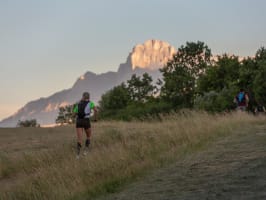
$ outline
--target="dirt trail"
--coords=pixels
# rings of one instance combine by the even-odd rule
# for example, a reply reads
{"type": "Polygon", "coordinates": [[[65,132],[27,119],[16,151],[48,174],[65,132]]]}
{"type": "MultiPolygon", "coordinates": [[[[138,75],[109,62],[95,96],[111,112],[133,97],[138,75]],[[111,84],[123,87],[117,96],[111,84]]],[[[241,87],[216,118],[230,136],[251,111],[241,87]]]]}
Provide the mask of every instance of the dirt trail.
{"type": "Polygon", "coordinates": [[[209,148],[198,153],[188,156],[181,160],[180,159],[174,164],[168,167],[156,171],[144,178],[128,186],[122,192],[115,194],[111,194],[99,199],[118,200],[156,200],[201,199],[219,199],[223,200],[230,199],[266,199],[266,125],[255,127],[251,130],[229,136],[212,144],[209,148]]]}

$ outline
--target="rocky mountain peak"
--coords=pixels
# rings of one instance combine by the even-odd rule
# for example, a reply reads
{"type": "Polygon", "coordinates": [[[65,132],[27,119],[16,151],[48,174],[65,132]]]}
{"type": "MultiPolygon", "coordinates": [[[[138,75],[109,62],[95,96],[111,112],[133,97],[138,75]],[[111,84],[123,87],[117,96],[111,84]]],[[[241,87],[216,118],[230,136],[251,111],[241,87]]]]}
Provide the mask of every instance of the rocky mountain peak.
{"type": "Polygon", "coordinates": [[[149,40],[142,44],[136,45],[128,56],[125,63],[120,64],[117,72],[108,72],[100,74],[96,74],[89,71],[79,77],[72,88],[60,91],[48,97],[35,100],[28,103],[15,114],[1,121],[0,122],[0,127],[14,127],[19,120],[34,119],[42,125],[54,124],[55,120],[58,115],[58,107],[72,104],[80,100],[81,94],[85,91],[89,91],[91,94],[91,100],[97,103],[103,94],[114,87],[130,79],[133,74],[141,75],[147,71],[152,77],[155,82],[161,75],[158,69],[164,66],[168,60],[172,58],[173,54],[176,52],[175,48],[166,42],[158,40],[149,40]]]}
{"type": "Polygon", "coordinates": [[[143,44],[139,44],[134,47],[131,54],[131,60],[132,68],[133,70],[138,67],[139,68],[152,69],[157,69],[162,67],[166,64],[168,60],[172,58],[173,54],[177,53],[176,52],[176,49],[168,43],[160,40],[156,40],[152,39],[153,40],[148,40],[143,44]]]}

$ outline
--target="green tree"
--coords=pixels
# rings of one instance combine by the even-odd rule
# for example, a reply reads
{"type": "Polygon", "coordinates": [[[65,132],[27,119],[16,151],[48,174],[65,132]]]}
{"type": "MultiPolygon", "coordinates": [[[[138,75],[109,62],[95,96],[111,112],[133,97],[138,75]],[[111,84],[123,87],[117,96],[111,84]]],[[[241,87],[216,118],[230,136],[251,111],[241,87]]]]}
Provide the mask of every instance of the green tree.
{"type": "Polygon", "coordinates": [[[266,49],[263,47],[262,47],[256,52],[255,61],[257,65],[257,72],[255,78],[254,77],[253,89],[256,101],[256,103],[260,103],[261,104],[266,105],[266,83],[265,79],[266,75],[266,49]]]}
{"type": "Polygon", "coordinates": [[[130,102],[130,96],[127,88],[124,82],[121,84],[108,91],[104,94],[103,94],[99,103],[100,107],[100,111],[99,116],[102,117],[111,117],[115,115],[118,111],[125,108],[130,102]]]}
{"type": "Polygon", "coordinates": [[[76,117],[74,113],[73,114],[73,109],[74,105],[68,105],[60,107],[59,106],[59,110],[58,117],[56,119],[56,123],[59,124],[71,124],[75,123],[76,117]]]}
{"type": "Polygon", "coordinates": [[[205,72],[206,68],[211,64],[210,58],[211,56],[211,50],[202,42],[198,41],[197,43],[193,42],[187,42],[185,46],[181,46],[173,57],[173,59],[169,61],[165,67],[160,70],[163,76],[163,84],[161,90],[161,97],[168,102],[172,103],[173,107],[186,107],[190,108],[193,107],[194,98],[196,93],[197,79],[201,77],[205,72]]]}
{"type": "Polygon", "coordinates": [[[253,82],[257,73],[258,73],[258,66],[254,58],[248,58],[243,60],[239,70],[239,87],[243,88],[247,88],[249,91],[252,88],[253,82]]]}
{"type": "Polygon", "coordinates": [[[263,105],[266,105],[266,83],[265,79],[266,75],[266,63],[265,61],[265,65],[260,68],[259,72],[256,76],[254,82],[253,89],[256,101],[259,103],[263,105]]]}
{"type": "Polygon", "coordinates": [[[195,105],[193,106],[197,109],[205,110],[211,112],[220,112],[228,110],[231,110],[235,108],[235,104],[233,102],[233,98],[232,98],[235,94],[235,89],[229,88],[230,89],[225,88],[218,92],[213,90],[205,93],[202,95],[197,96],[195,100],[195,105]]]}
{"type": "Polygon", "coordinates": [[[264,61],[266,60],[266,51],[265,47],[262,47],[258,49],[255,56],[255,59],[257,62],[264,61]]]}
{"type": "Polygon", "coordinates": [[[264,70],[265,65],[266,67],[266,50],[263,46],[256,51],[255,58],[248,58],[243,60],[240,69],[239,73],[240,79],[239,86],[240,88],[244,88],[249,94],[249,109],[254,109],[254,107],[256,107],[259,102],[262,103],[266,101],[263,97],[263,92],[265,75],[263,78],[264,70]]]}
{"type": "Polygon", "coordinates": [[[131,79],[127,81],[128,86],[127,87],[130,97],[133,102],[146,102],[148,99],[153,97],[154,89],[155,91],[156,87],[152,85],[152,78],[148,73],[144,73],[141,78],[135,75],[137,74],[132,75],[131,79]]]}
{"type": "Polygon", "coordinates": [[[239,86],[240,81],[239,74],[240,64],[239,60],[237,56],[230,56],[226,54],[225,54],[221,56],[218,56],[218,60],[212,65],[208,66],[205,74],[199,78],[198,83],[198,93],[201,94],[213,91],[219,92],[225,88],[230,88],[234,87],[238,88],[239,86]]]}
{"type": "Polygon", "coordinates": [[[255,78],[260,71],[261,67],[265,66],[266,56],[266,49],[263,47],[262,47],[258,49],[255,55],[255,58],[250,58],[250,57],[243,60],[241,65],[239,73],[240,75],[240,80],[239,87],[246,88],[251,91],[252,91],[253,85],[255,78]]]}
{"type": "Polygon", "coordinates": [[[198,95],[195,101],[195,107],[200,109],[204,109],[208,111],[215,112],[221,112],[221,111],[234,109],[233,99],[236,94],[239,90],[239,86],[241,82],[239,73],[241,65],[237,56],[230,56],[226,54],[218,56],[217,60],[212,65],[208,66],[206,72],[203,76],[199,78],[198,83],[198,95]]]}
{"type": "MultiPolygon", "coordinates": [[[[154,104],[155,98],[153,97],[156,87],[152,85],[152,77],[147,73],[145,73],[141,76],[132,75],[131,79],[127,81],[127,86],[124,82],[121,85],[117,86],[103,94],[99,103],[100,105],[100,109],[99,116],[102,118],[107,118],[128,120],[134,118],[140,118],[141,116],[148,115],[152,112],[152,108],[156,108],[154,104]]],[[[164,107],[164,104],[160,104],[160,107],[164,107]]]]}

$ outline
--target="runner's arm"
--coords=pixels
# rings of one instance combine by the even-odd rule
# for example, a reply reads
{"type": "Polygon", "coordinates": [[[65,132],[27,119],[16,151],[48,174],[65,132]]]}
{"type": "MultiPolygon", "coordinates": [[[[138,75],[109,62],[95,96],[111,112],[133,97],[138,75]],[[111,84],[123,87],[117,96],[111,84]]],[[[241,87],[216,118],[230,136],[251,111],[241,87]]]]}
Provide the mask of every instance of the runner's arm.
{"type": "Polygon", "coordinates": [[[97,111],[98,112],[96,107],[95,105],[93,109],[94,111],[94,121],[97,121],[97,113],[98,115],[97,111]]]}
{"type": "Polygon", "coordinates": [[[248,106],[249,100],[249,98],[247,94],[245,94],[246,106],[248,106]]]}

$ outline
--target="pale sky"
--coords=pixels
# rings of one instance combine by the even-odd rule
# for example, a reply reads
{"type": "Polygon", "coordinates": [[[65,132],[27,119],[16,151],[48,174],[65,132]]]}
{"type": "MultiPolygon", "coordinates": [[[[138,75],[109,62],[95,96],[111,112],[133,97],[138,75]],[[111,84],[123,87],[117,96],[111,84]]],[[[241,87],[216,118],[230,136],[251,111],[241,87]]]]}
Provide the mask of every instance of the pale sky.
{"type": "Polygon", "coordinates": [[[120,63],[125,62],[129,53],[136,44],[143,43],[149,39],[158,39],[166,41],[177,48],[189,41],[204,41],[211,49],[213,54],[230,53],[242,56],[253,56],[257,49],[262,46],[266,47],[266,0],[260,0],[145,0],[36,0],[0,0],[0,89],[1,93],[0,104],[0,120],[11,115],[29,101],[48,96],[54,93],[71,87],[79,76],[88,71],[99,73],[117,70],[120,63]]]}

